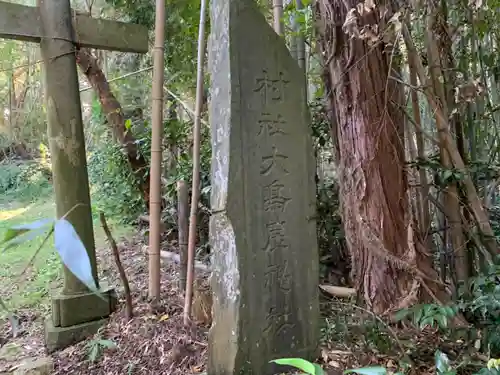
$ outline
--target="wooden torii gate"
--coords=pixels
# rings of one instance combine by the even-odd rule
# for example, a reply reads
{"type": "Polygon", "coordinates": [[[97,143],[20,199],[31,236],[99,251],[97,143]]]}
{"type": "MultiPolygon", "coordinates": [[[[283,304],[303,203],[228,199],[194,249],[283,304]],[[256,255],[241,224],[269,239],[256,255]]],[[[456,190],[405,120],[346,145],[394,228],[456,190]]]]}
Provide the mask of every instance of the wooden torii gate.
{"type": "MultiPolygon", "coordinates": [[[[83,47],[127,52],[144,53],[148,52],[148,30],[144,26],[94,18],[80,14],[70,8],[70,0],[39,0],[37,8],[4,2],[0,2],[0,38],[39,43],[44,64],[45,94],[48,116],[48,130],[53,170],[53,184],[56,196],[56,209],[58,219],[69,212],[66,218],[71,222],[86,248],[91,262],[93,277],[98,286],[96,258],[91,209],[78,78],[75,53],[77,47],[83,47]]],[[[103,300],[97,297],[65,267],[64,272],[64,286],[62,292],[52,297],[52,317],[46,320],[46,345],[49,352],[68,346],[96,332],[113,310],[115,303],[114,290],[110,287],[100,286],[101,292],[107,297],[103,300]]]]}

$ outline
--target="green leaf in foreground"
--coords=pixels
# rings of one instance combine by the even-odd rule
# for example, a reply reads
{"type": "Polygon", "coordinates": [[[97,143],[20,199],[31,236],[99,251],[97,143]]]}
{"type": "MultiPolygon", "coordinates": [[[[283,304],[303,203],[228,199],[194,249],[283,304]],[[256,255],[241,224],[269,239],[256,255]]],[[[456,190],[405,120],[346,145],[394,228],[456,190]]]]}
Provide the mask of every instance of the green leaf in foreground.
{"type": "Polygon", "coordinates": [[[11,325],[12,332],[12,336],[15,338],[16,337],[18,332],[19,332],[19,323],[17,319],[8,308],[1,298],[0,299],[0,305],[3,310],[7,312],[8,319],[11,325]]]}
{"type": "Polygon", "coordinates": [[[353,369],[344,371],[344,374],[348,374],[353,373],[363,375],[383,375],[387,374],[387,372],[385,368],[380,366],[377,366],[373,367],[368,367],[357,369],[353,369]]]}
{"type": "Polygon", "coordinates": [[[3,239],[2,243],[6,243],[23,234],[29,231],[29,229],[21,228],[17,228],[13,227],[15,228],[8,228],[4,235],[4,239],[3,239]]]}
{"type": "Polygon", "coordinates": [[[316,364],[314,364],[315,370],[316,371],[315,374],[318,375],[323,375],[324,373],[324,372],[320,365],[316,364]]]}
{"type": "Polygon", "coordinates": [[[17,245],[31,240],[37,237],[48,229],[53,225],[54,221],[53,219],[43,219],[27,224],[17,225],[7,229],[8,230],[4,233],[4,237],[1,241],[0,244],[5,246],[4,250],[13,247],[17,245]]]}
{"type": "Polygon", "coordinates": [[[321,375],[316,372],[318,370],[317,369],[314,365],[314,364],[306,360],[299,358],[283,358],[279,359],[276,359],[269,362],[272,362],[281,365],[285,365],[293,367],[301,370],[307,374],[314,375],[321,375]]]}
{"type": "Polygon", "coordinates": [[[410,314],[410,311],[408,309],[404,308],[399,310],[394,314],[394,318],[396,321],[400,321],[405,318],[410,314]]]}
{"type": "Polygon", "coordinates": [[[80,238],[76,232],[72,224],[64,218],[57,220],[54,231],[55,245],[56,249],[60,256],[62,261],[65,265],[73,274],[76,277],[92,291],[98,294],[97,286],[93,277],[91,263],[86,249],[80,238]]]}

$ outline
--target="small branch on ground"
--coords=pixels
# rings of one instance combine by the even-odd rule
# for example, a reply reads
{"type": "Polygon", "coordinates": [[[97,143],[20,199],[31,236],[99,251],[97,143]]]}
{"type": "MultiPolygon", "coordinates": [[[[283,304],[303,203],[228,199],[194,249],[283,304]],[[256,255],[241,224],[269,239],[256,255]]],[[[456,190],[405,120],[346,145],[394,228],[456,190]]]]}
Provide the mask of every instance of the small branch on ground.
{"type": "Polygon", "coordinates": [[[319,285],[320,289],[321,289],[332,296],[344,298],[347,298],[355,296],[357,292],[354,288],[350,288],[337,286],[322,284],[323,285],[319,285]]]}
{"type": "MultiPolygon", "coordinates": [[[[179,264],[182,266],[182,260],[180,255],[173,252],[167,251],[162,251],[164,250],[160,251],[160,256],[161,258],[174,263],[179,264]]],[[[194,269],[204,273],[209,273],[211,268],[207,265],[199,261],[195,260],[194,263],[194,269]]]]}
{"type": "Polygon", "coordinates": [[[126,274],[120,259],[119,251],[116,243],[107,224],[104,213],[100,211],[100,218],[101,224],[106,235],[108,241],[112,249],[113,254],[119,272],[120,278],[123,284],[126,302],[126,316],[128,320],[132,319],[133,315],[133,307],[131,293],[130,288],[126,274]]]}

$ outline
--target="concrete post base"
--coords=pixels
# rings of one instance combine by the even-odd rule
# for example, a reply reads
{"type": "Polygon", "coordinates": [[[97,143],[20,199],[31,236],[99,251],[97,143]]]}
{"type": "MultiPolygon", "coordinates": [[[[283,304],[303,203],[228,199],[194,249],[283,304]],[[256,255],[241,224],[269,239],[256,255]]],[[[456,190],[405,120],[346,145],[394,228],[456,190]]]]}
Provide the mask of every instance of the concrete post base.
{"type": "Polygon", "coordinates": [[[53,325],[56,327],[67,327],[108,317],[116,309],[117,299],[114,289],[104,283],[100,289],[101,297],[91,292],[70,295],[59,293],[52,296],[52,313],[53,325]]]}
{"type": "Polygon", "coordinates": [[[99,320],[66,327],[56,327],[54,326],[51,318],[50,317],[45,320],[45,343],[48,354],[60,350],[66,348],[79,342],[95,334],[100,328],[106,324],[108,319],[103,319],[99,320]]]}
{"type": "Polygon", "coordinates": [[[45,342],[47,350],[50,353],[64,348],[74,344],[96,333],[98,329],[106,323],[109,316],[116,310],[117,302],[117,298],[114,289],[107,285],[103,284],[100,289],[101,297],[91,292],[71,295],[59,293],[55,294],[52,298],[52,315],[45,321],[45,342]]]}

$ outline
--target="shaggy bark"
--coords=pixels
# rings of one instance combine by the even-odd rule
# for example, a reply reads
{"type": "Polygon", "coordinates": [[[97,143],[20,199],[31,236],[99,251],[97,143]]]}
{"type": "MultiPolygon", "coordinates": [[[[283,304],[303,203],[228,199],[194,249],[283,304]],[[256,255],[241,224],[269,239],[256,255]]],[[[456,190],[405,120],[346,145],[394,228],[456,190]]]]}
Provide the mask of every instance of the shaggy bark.
{"type": "Polygon", "coordinates": [[[373,31],[377,26],[381,36],[388,26],[378,15],[383,14],[389,19],[391,15],[390,5],[375,2],[377,6],[374,10],[364,10],[363,15],[354,10],[357,2],[353,0],[321,0],[316,3],[319,20],[319,32],[322,37],[321,46],[325,63],[327,89],[331,106],[336,112],[331,114],[333,123],[337,123],[336,134],[339,162],[339,181],[341,189],[343,220],[348,245],[352,258],[353,274],[357,290],[375,313],[384,313],[407,306],[426,295],[431,295],[438,301],[444,294],[428,257],[417,237],[408,196],[408,184],[404,166],[404,143],[403,114],[399,108],[402,98],[402,86],[389,78],[389,73],[398,75],[391,57],[392,48],[387,48],[383,41],[373,38],[361,40],[358,33],[363,27],[373,31]],[[428,293],[420,293],[423,286],[428,293]],[[355,36],[350,38],[344,30],[355,36]]]}
{"type": "Polygon", "coordinates": [[[103,111],[106,115],[114,136],[122,145],[132,170],[138,182],[139,188],[143,196],[147,210],[149,211],[150,191],[150,183],[148,175],[149,166],[145,158],[140,152],[133,134],[130,129],[126,129],[124,114],[120,104],[112,92],[105,76],[98,64],[97,60],[88,49],[81,48],[76,53],[76,58],[78,65],[84,74],[98,96],[103,111]]]}

